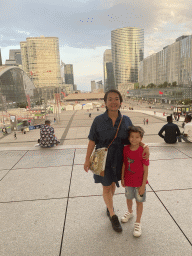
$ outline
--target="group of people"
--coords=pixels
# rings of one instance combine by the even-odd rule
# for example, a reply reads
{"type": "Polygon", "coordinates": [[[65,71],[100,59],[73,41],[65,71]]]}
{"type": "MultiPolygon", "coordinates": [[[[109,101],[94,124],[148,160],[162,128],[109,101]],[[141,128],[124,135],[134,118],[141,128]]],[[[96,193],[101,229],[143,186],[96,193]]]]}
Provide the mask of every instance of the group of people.
{"type": "Polygon", "coordinates": [[[143,204],[146,200],[146,187],[148,174],[149,156],[149,150],[148,146],[141,142],[145,131],[139,126],[133,126],[132,122],[129,117],[125,115],[123,117],[119,109],[120,109],[123,100],[120,92],[116,90],[110,90],[105,93],[104,99],[106,110],[104,113],[95,118],[90,129],[88,146],[84,166],[84,170],[88,172],[90,165],[90,157],[95,147],[97,149],[108,146],[112,142],[109,148],[106,161],[104,177],[94,174],[94,182],[102,184],[104,202],[106,206],[106,215],[108,216],[113,228],[116,232],[121,232],[122,228],[118,216],[116,215],[113,203],[113,198],[116,188],[120,186],[118,181],[121,181],[121,185],[125,187],[125,191],[127,210],[121,220],[122,223],[128,222],[129,219],[133,217],[132,200],[136,198],[136,211],[137,215],[133,230],[133,235],[137,237],[141,236],[141,218],[143,210],[143,204]],[[116,132],[118,132],[116,138],[114,139],[116,132]]]}
{"type": "Polygon", "coordinates": [[[192,118],[189,114],[185,116],[185,120],[184,131],[182,135],[178,126],[178,125],[175,124],[174,125],[172,116],[167,116],[167,121],[168,123],[162,127],[158,134],[159,136],[163,138],[166,143],[171,144],[178,142],[181,142],[182,140],[188,143],[192,143],[192,124],[191,120],[192,118]]]}

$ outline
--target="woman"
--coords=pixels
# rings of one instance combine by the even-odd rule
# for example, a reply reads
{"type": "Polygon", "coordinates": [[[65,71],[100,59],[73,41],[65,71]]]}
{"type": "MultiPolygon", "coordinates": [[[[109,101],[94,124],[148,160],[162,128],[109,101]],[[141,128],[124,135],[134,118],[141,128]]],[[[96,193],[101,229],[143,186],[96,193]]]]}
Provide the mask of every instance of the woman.
{"type": "MultiPolygon", "coordinates": [[[[123,160],[123,148],[125,144],[129,144],[128,137],[128,127],[132,126],[132,122],[128,116],[123,116],[122,120],[117,137],[109,148],[106,162],[105,173],[104,177],[94,175],[95,183],[101,183],[103,187],[103,198],[105,203],[107,207],[107,214],[110,218],[112,225],[113,229],[117,232],[121,232],[122,228],[117,217],[114,212],[113,205],[113,196],[115,192],[116,186],[119,187],[118,181],[121,180],[121,172],[123,160]]],[[[106,112],[100,115],[95,118],[91,127],[89,137],[88,135],[89,140],[86,157],[84,165],[84,170],[88,172],[90,165],[90,157],[96,145],[96,148],[108,147],[108,146],[115,136],[118,126],[122,116],[119,110],[123,101],[120,92],[116,90],[110,90],[104,95],[104,100],[106,108],[106,112]]],[[[149,151],[148,147],[141,142],[141,146],[146,147],[144,151],[144,158],[148,159],[149,155],[149,151]]]]}

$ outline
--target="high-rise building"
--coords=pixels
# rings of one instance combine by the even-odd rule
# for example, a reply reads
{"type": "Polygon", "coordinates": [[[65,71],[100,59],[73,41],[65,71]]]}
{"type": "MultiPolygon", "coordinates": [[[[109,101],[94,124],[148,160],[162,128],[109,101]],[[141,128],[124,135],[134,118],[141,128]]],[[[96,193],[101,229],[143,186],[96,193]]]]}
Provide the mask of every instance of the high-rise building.
{"type": "Polygon", "coordinates": [[[65,82],[65,84],[72,84],[73,86],[73,91],[74,89],[74,82],[73,69],[73,65],[71,64],[65,64],[64,67],[65,82]]]}
{"type": "Polygon", "coordinates": [[[92,93],[95,89],[96,91],[96,83],[93,79],[93,81],[91,81],[91,91],[92,93]]]}
{"type": "Polygon", "coordinates": [[[6,60],[5,65],[12,66],[17,66],[22,65],[21,56],[21,50],[19,49],[11,49],[9,52],[9,58],[10,59],[6,60]]]}
{"type": "Polygon", "coordinates": [[[113,71],[112,56],[111,49],[106,49],[104,53],[103,60],[104,76],[104,90],[105,92],[111,89],[115,89],[114,73],[113,71]]]}
{"type": "Polygon", "coordinates": [[[123,86],[129,83],[134,83],[138,82],[138,74],[139,62],[143,60],[144,54],[144,30],[139,28],[131,27],[126,27],[111,31],[111,40],[112,54],[112,58],[114,74],[116,89],[119,85],[123,86]]]}
{"type": "Polygon", "coordinates": [[[154,83],[155,85],[159,85],[165,82],[169,84],[175,82],[179,85],[184,86],[192,86],[192,57],[191,53],[192,45],[192,35],[188,36],[182,36],[176,39],[176,41],[172,44],[164,47],[163,50],[145,58],[140,64],[139,77],[139,82],[140,86],[142,85],[146,86],[150,84],[150,83],[154,83]]]}
{"type": "Polygon", "coordinates": [[[59,47],[59,41],[57,37],[47,37],[42,36],[38,37],[30,37],[26,39],[26,42],[20,42],[23,71],[24,70],[32,80],[34,84],[37,89],[46,88],[52,90],[57,87],[61,86],[60,60],[59,47]]]}

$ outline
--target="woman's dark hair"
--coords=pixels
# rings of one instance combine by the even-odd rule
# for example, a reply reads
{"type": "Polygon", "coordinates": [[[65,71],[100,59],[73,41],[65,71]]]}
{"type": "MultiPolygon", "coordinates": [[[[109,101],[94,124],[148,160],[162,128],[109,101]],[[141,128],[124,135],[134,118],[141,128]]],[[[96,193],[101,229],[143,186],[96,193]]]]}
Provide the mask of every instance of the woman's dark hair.
{"type": "Polygon", "coordinates": [[[107,97],[109,93],[114,93],[118,94],[120,101],[121,104],[123,101],[122,95],[121,94],[118,90],[112,89],[108,91],[107,91],[104,96],[104,100],[105,104],[107,101],[107,97]]]}
{"type": "Polygon", "coordinates": [[[144,131],[142,127],[138,126],[130,126],[128,129],[128,138],[129,138],[131,133],[133,132],[137,132],[140,133],[141,138],[143,138],[145,132],[144,131]]]}

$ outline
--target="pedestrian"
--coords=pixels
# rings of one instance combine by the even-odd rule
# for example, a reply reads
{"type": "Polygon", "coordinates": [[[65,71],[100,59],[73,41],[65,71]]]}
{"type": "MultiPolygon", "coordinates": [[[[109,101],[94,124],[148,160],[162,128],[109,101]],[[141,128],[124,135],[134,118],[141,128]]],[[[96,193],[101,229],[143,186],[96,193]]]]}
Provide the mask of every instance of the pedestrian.
{"type": "Polygon", "coordinates": [[[129,218],[133,218],[133,208],[132,210],[133,201],[131,200],[136,199],[136,214],[137,212],[136,222],[134,223],[134,227],[133,236],[137,237],[141,236],[141,218],[143,210],[143,204],[146,200],[146,184],[148,183],[147,179],[148,175],[148,170],[149,160],[144,159],[142,155],[143,153],[143,149],[140,145],[144,134],[144,130],[138,126],[133,126],[129,128],[128,134],[128,138],[130,142],[130,145],[125,146],[123,152],[124,160],[123,164],[122,171],[121,183],[124,188],[125,186],[125,193],[127,204],[128,210],[125,214],[121,219],[122,223],[128,222],[129,218]]]}
{"type": "Polygon", "coordinates": [[[56,122],[56,118],[54,116],[54,124],[56,122]]]}
{"type": "Polygon", "coordinates": [[[178,142],[181,142],[182,140],[182,138],[185,142],[190,143],[192,143],[192,121],[191,123],[192,117],[190,115],[186,115],[185,120],[186,125],[185,123],[185,125],[183,134],[178,137],[178,142]]]}
{"type": "Polygon", "coordinates": [[[146,121],[144,117],[143,122],[145,126],[145,124],[146,121]]]}
{"type": "MultiPolygon", "coordinates": [[[[123,161],[123,150],[124,144],[129,144],[128,137],[127,137],[129,126],[132,126],[132,122],[128,116],[122,116],[119,110],[121,106],[123,100],[121,95],[119,91],[112,89],[105,93],[104,99],[106,110],[104,113],[96,117],[93,122],[88,136],[89,140],[84,166],[84,170],[88,172],[90,165],[90,157],[96,145],[96,149],[106,147],[110,144],[114,137],[116,133],[119,124],[122,118],[121,124],[119,128],[118,135],[110,146],[108,150],[107,158],[105,168],[105,172],[104,177],[94,174],[94,179],[95,183],[101,183],[103,190],[103,198],[107,208],[107,215],[111,222],[113,229],[117,232],[121,232],[122,228],[120,224],[117,216],[114,211],[113,204],[113,196],[115,192],[116,186],[119,187],[119,182],[121,179],[121,172],[123,161]]],[[[148,159],[149,155],[149,148],[141,142],[140,145],[145,148],[144,153],[144,158],[148,159]]]]}
{"type": "Polygon", "coordinates": [[[176,143],[177,141],[177,136],[180,136],[180,131],[178,126],[172,122],[173,120],[171,116],[167,116],[167,121],[168,123],[162,127],[158,134],[161,138],[163,138],[166,143],[171,144],[176,143]]]}
{"type": "Polygon", "coordinates": [[[16,131],[14,131],[14,139],[17,139],[16,131]]]}
{"type": "Polygon", "coordinates": [[[91,118],[91,113],[89,113],[89,117],[91,118]]]}
{"type": "Polygon", "coordinates": [[[148,126],[148,119],[146,119],[146,123],[148,126]]]}

